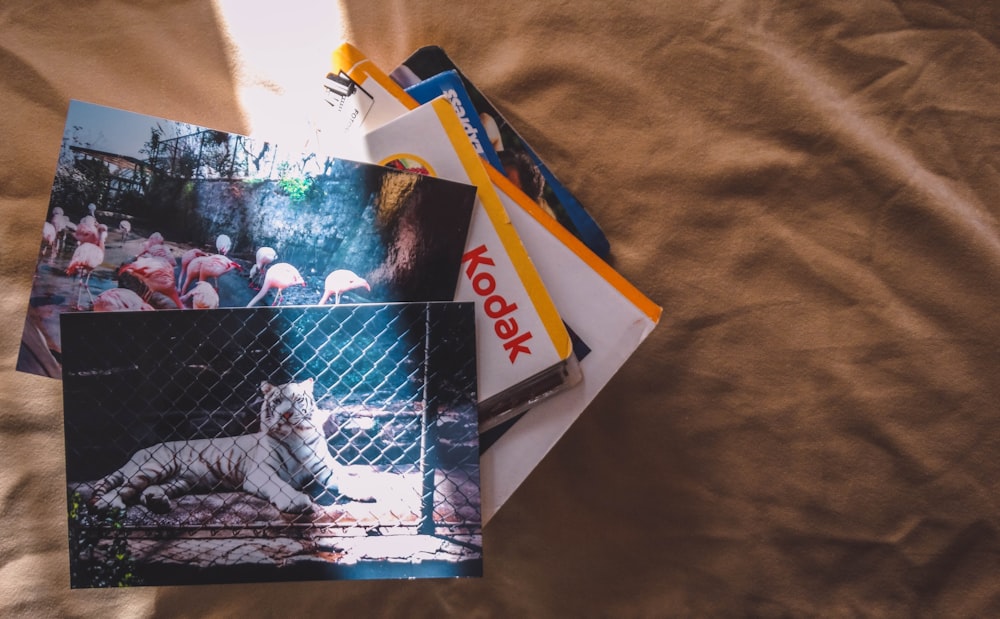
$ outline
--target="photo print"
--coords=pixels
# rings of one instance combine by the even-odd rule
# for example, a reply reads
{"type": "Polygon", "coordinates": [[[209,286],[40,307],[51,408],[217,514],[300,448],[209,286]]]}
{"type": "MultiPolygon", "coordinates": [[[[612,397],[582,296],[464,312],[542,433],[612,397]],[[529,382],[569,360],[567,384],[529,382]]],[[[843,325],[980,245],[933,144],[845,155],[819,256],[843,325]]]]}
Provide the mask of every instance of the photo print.
{"type": "Polygon", "coordinates": [[[46,216],[17,366],[17,370],[54,377],[61,375],[62,349],[58,318],[64,312],[338,304],[343,303],[452,301],[475,199],[475,187],[374,165],[292,152],[248,137],[81,102],[71,102],[46,216]]]}
{"type": "Polygon", "coordinates": [[[192,311],[64,313],[61,318],[65,359],[63,382],[71,585],[75,588],[303,580],[482,576],[482,541],[477,418],[474,305],[449,302],[245,308],[192,311]]]}

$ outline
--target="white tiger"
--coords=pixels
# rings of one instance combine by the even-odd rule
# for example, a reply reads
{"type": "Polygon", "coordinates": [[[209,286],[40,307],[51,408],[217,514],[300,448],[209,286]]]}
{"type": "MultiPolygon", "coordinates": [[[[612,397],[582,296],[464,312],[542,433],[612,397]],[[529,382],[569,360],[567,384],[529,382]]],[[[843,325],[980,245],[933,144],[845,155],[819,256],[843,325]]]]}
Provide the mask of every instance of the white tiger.
{"type": "MultiPolygon", "coordinates": [[[[95,483],[92,503],[97,509],[120,508],[140,502],[154,512],[165,513],[172,508],[170,499],[188,493],[242,490],[268,501],[283,512],[307,512],[316,504],[303,490],[314,481],[331,493],[338,494],[341,467],[330,454],[322,428],[323,422],[313,396],[313,378],[301,382],[273,385],[265,381],[261,385],[264,401],[261,409],[260,432],[245,435],[160,443],[137,451],[124,466],[95,483]]],[[[371,501],[370,496],[354,500],[371,501]]]]}

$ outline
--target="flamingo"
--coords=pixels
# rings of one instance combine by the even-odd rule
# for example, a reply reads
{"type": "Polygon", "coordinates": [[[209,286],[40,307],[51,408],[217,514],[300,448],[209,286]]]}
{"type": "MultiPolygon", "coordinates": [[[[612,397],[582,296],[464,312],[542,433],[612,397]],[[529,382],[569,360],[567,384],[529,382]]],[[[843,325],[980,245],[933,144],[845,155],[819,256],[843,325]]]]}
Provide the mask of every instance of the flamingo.
{"type": "Polygon", "coordinates": [[[216,291],[208,281],[198,281],[190,291],[180,297],[183,302],[191,298],[192,304],[192,309],[215,309],[219,307],[219,297],[216,291]]]}
{"type": "Polygon", "coordinates": [[[153,232],[147,239],[144,243],[143,247],[143,251],[147,251],[151,247],[158,244],[163,244],[165,240],[162,234],[158,232],[153,232]]]}
{"type": "Polygon", "coordinates": [[[141,256],[131,263],[123,265],[118,271],[119,275],[131,274],[140,280],[148,290],[147,294],[142,297],[147,301],[153,292],[158,292],[170,298],[182,310],[184,306],[177,293],[173,265],[160,258],[152,256],[141,256]]]}
{"type": "Polygon", "coordinates": [[[73,231],[73,235],[79,244],[89,243],[96,244],[101,234],[108,230],[107,226],[103,224],[99,224],[92,217],[86,216],[77,225],[75,230],[73,231]]]}
{"type": "Polygon", "coordinates": [[[139,254],[137,257],[149,257],[158,259],[170,265],[171,269],[175,266],[176,261],[170,249],[165,244],[156,244],[139,254]]]}
{"type": "Polygon", "coordinates": [[[127,220],[121,220],[119,224],[118,228],[121,233],[121,246],[123,247],[126,240],[128,236],[131,231],[131,223],[127,220]]]}
{"type": "Polygon", "coordinates": [[[305,282],[298,270],[290,264],[286,263],[278,263],[272,265],[266,272],[261,289],[255,297],[248,303],[247,307],[251,307],[261,300],[272,287],[277,291],[277,293],[272,305],[278,305],[282,298],[282,291],[287,288],[294,285],[299,285],[306,286],[305,282]]]}
{"type": "Polygon", "coordinates": [[[79,301],[83,290],[85,287],[93,303],[94,299],[89,287],[89,280],[93,270],[102,264],[104,260],[105,249],[104,245],[107,234],[106,228],[100,235],[97,244],[91,243],[82,243],[75,250],[66,271],[67,275],[71,276],[79,274],[79,284],[77,300],[75,309],[82,309],[79,301]]]}
{"type": "Polygon", "coordinates": [[[138,256],[151,255],[162,257],[173,261],[173,255],[165,245],[165,240],[162,234],[158,232],[153,232],[144,242],[138,256]]]}
{"type": "Polygon", "coordinates": [[[61,207],[53,207],[52,214],[50,221],[56,230],[57,240],[55,248],[56,252],[60,251],[65,242],[65,237],[77,227],[68,218],[61,207]]]}
{"type": "Polygon", "coordinates": [[[47,221],[43,223],[42,236],[42,256],[54,249],[56,243],[57,235],[55,227],[51,222],[47,221]]]}
{"type": "Polygon", "coordinates": [[[203,281],[210,277],[216,278],[216,288],[218,288],[218,280],[221,275],[233,269],[242,270],[239,264],[232,260],[224,256],[217,254],[196,257],[189,263],[184,282],[179,291],[184,292],[196,276],[199,281],[203,281]]]}
{"type": "Polygon", "coordinates": [[[126,288],[113,288],[100,293],[93,303],[93,311],[105,312],[110,311],[145,311],[154,310],[154,308],[143,300],[138,294],[126,288]]]}
{"type": "Polygon", "coordinates": [[[220,234],[216,240],[216,247],[219,254],[226,255],[231,247],[232,242],[229,236],[225,234],[220,234]]]}
{"type": "Polygon", "coordinates": [[[343,293],[351,289],[364,288],[370,292],[370,287],[367,281],[350,270],[342,269],[332,271],[326,278],[325,283],[325,290],[318,304],[323,306],[332,294],[335,298],[335,305],[339,305],[343,293]]]}
{"type": "Polygon", "coordinates": [[[162,234],[158,232],[154,232],[144,243],[141,251],[137,257],[155,257],[169,263],[171,270],[175,265],[175,258],[169,247],[167,247],[162,234]]]}
{"type": "Polygon", "coordinates": [[[162,234],[158,232],[153,232],[144,242],[138,255],[138,256],[149,255],[149,252],[155,252],[160,250],[159,246],[164,246],[165,240],[162,234]]]}
{"type": "Polygon", "coordinates": [[[181,269],[178,277],[178,281],[184,281],[191,261],[198,257],[211,255],[197,248],[192,248],[184,253],[181,258],[181,269]]]}
{"type": "Polygon", "coordinates": [[[265,246],[260,248],[256,251],[255,258],[255,265],[250,269],[249,276],[251,282],[257,273],[262,275],[269,264],[273,262],[277,257],[276,251],[270,247],[265,246]]]}

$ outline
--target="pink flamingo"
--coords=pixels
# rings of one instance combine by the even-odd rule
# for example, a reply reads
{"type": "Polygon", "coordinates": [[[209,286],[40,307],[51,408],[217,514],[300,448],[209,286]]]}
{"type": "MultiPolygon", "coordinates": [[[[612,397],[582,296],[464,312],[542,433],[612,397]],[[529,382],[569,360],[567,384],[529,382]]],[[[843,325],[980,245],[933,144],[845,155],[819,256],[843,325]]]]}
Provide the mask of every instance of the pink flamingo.
{"type": "Polygon", "coordinates": [[[43,223],[42,238],[42,249],[41,254],[44,255],[55,248],[57,237],[55,226],[50,222],[47,221],[43,223]]]}
{"type": "Polygon", "coordinates": [[[162,234],[158,232],[153,232],[144,242],[137,256],[157,256],[166,258],[172,260],[173,256],[165,245],[165,240],[162,234]]]}
{"type": "Polygon", "coordinates": [[[208,281],[198,281],[190,291],[180,297],[183,302],[191,298],[192,304],[192,309],[215,309],[219,307],[219,297],[216,291],[208,281]]]}
{"type": "Polygon", "coordinates": [[[178,281],[185,282],[187,271],[192,260],[199,257],[211,255],[206,252],[197,248],[192,248],[184,253],[181,258],[181,268],[178,277],[178,281]]]}
{"type": "Polygon", "coordinates": [[[332,271],[326,278],[325,283],[325,290],[319,302],[319,305],[324,305],[331,295],[335,296],[335,305],[339,305],[343,293],[349,290],[360,288],[364,288],[370,292],[370,287],[367,281],[350,270],[342,269],[332,271]]]}
{"type": "Polygon", "coordinates": [[[218,280],[221,275],[233,269],[242,270],[239,264],[232,260],[224,256],[217,254],[195,257],[189,264],[183,286],[179,290],[184,292],[196,277],[199,281],[204,281],[210,277],[214,278],[216,282],[214,287],[218,288],[218,280]]]}
{"type": "Polygon", "coordinates": [[[219,254],[226,255],[231,248],[232,242],[229,236],[225,234],[220,234],[216,240],[216,247],[219,254]]]}
{"type": "Polygon", "coordinates": [[[175,258],[169,247],[166,246],[164,238],[160,232],[153,232],[143,244],[141,250],[136,257],[153,257],[161,259],[169,263],[173,267],[176,262],[175,258]]]}
{"type": "Polygon", "coordinates": [[[113,288],[100,293],[93,303],[93,311],[145,311],[154,310],[154,308],[143,300],[138,294],[126,288],[113,288]]]}
{"type": "Polygon", "coordinates": [[[263,274],[269,264],[273,262],[277,257],[277,253],[273,248],[264,246],[257,250],[255,256],[255,264],[251,269],[249,273],[249,277],[251,281],[251,285],[253,285],[253,278],[258,274],[263,274]]]}
{"type": "Polygon", "coordinates": [[[56,230],[57,238],[55,249],[56,252],[59,252],[65,244],[65,237],[77,227],[68,218],[61,207],[53,207],[52,214],[50,221],[56,230]]]}
{"type": "Polygon", "coordinates": [[[164,244],[154,244],[144,251],[140,253],[137,257],[149,257],[161,260],[169,264],[172,269],[175,265],[176,261],[169,247],[164,244]]]}
{"type": "Polygon", "coordinates": [[[77,225],[73,235],[79,244],[87,243],[96,244],[102,233],[107,232],[107,226],[103,224],[98,224],[92,217],[86,216],[77,225]]]}
{"type": "Polygon", "coordinates": [[[153,246],[159,244],[163,244],[165,240],[162,234],[158,232],[154,232],[146,240],[143,245],[143,251],[147,251],[153,246]]]}
{"type": "Polygon", "coordinates": [[[282,298],[282,291],[287,288],[294,285],[298,285],[307,286],[301,275],[295,267],[287,263],[278,263],[272,265],[266,272],[261,289],[255,297],[248,303],[247,307],[251,307],[261,300],[272,287],[277,291],[277,293],[272,305],[276,305],[280,303],[282,298]]]}
{"type": "Polygon", "coordinates": [[[101,234],[96,244],[90,243],[82,243],[75,250],[66,271],[67,275],[71,276],[79,274],[79,284],[77,300],[75,309],[81,309],[80,298],[85,287],[93,303],[94,298],[89,288],[89,280],[93,270],[102,264],[104,260],[105,249],[104,245],[107,234],[106,228],[101,234]]]}
{"type": "Polygon", "coordinates": [[[126,240],[131,231],[131,223],[127,220],[121,220],[118,228],[121,234],[121,246],[123,247],[126,240]]]}
{"type": "Polygon", "coordinates": [[[159,259],[169,264],[171,269],[175,266],[176,260],[170,249],[165,243],[164,238],[160,232],[155,232],[143,243],[141,252],[136,257],[151,257],[159,259]]]}
{"type": "Polygon", "coordinates": [[[158,292],[170,298],[182,310],[184,306],[177,293],[173,265],[160,258],[149,256],[138,257],[134,262],[123,265],[119,270],[119,276],[126,274],[131,274],[140,280],[148,290],[147,294],[143,295],[143,299],[147,301],[153,292],[158,292]]]}

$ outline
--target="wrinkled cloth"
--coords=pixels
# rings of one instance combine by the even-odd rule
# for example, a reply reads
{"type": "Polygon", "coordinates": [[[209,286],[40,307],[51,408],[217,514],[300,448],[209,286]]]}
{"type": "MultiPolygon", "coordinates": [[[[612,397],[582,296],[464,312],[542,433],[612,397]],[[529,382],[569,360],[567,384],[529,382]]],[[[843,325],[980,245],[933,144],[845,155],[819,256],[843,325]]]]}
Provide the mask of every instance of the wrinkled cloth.
{"type": "Polygon", "coordinates": [[[603,616],[1000,616],[1000,487],[1000,91],[1000,9],[988,2],[881,1],[826,3],[687,2],[408,2],[274,3],[225,1],[61,3],[14,0],[0,6],[0,226],[3,387],[0,391],[0,614],[7,616],[603,616]],[[421,45],[439,44],[512,123],[602,226],[612,246],[611,264],[665,310],[660,325],[486,527],[484,579],[214,585],[101,591],[69,590],[60,382],[13,371],[69,99],[78,99],[235,132],[276,131],[296,115],[295,101],[326,71],[330,50],[346,38],[388,71],[421,45]]]}

